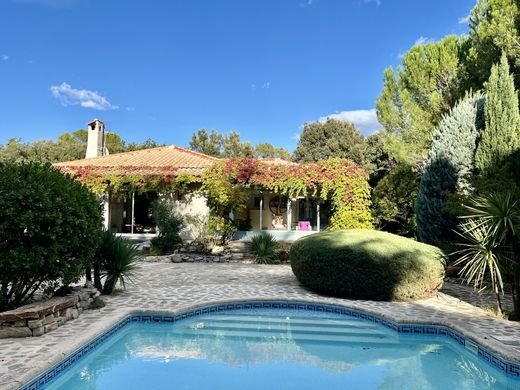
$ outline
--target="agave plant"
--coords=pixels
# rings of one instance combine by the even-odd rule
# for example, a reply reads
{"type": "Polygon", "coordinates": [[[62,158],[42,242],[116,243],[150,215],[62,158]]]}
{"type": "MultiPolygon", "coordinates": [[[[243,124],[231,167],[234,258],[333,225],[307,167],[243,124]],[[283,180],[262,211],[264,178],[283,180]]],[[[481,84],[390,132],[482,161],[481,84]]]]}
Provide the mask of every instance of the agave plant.
{"type": "Polygon", "coordinates": [[[268,233],[264,233],[253,236],[251,240],[251,251],[253,254],[257,263],[266,264],[270,264],[276,261],[278,257],[276,250],[278,247],[278,243],[272,234],[268,233]]]}
{"type": "Polygon", "coordinates": [[[486,195],[474,198],[466,208],[466,214],[461,217],[463,221],[459,227],[459,234],[465,241],[460,245],[464,248],[455,253],[459,256],[455,264],[463,264],[462,274],[465,279],[479,289],[485,288],[489,284],[495,295],[499,312],[502,313],[502,304],[500,298],[504,291],[504,276],[506,276],[512,287],[515,316],[516,318],[520,313],[520,197],[514,192],[505,192],[486,195]]]}
{"type": "Polygon", "coordinates": [[[111,294],[116,284],[119,283],[121,287],[126,288],[126,282],[132,280],[136,268],[141,257],[140,253],[136,248],[136,246],[110,232],[104,232],[102,244],[99,251],[101,270],[101,277],[105,277],[103,289],[103,294],[111,294]]]}

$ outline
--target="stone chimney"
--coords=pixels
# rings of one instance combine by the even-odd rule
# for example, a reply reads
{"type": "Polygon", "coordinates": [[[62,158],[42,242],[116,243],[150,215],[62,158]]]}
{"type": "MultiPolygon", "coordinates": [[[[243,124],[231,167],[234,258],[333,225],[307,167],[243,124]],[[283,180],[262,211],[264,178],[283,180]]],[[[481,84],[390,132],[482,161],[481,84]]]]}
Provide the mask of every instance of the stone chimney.
{"type": "Polygon", "coordinates": [[[105,132],[104,134],[105,127],[104,123],[100,119],[95,119],[87,124],[88,128],[87,148],[86,153],[86,158],[96,157],[105,155],[109,154],[105,147],[105,132]]]}

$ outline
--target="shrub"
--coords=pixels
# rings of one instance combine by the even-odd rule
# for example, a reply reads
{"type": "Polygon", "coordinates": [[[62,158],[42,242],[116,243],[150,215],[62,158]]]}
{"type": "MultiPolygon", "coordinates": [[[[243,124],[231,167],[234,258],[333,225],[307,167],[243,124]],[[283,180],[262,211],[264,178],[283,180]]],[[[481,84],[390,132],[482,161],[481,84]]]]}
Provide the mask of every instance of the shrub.
{"type": "Polygon", "coordinates": [[[188,216],[187,221],[194,229],[196,237],[195,237],[194,242],[200,245],[205,252],[211,252],[214,247],[228,245],[237,229],[234,221],[230,221],[223,217],[214,215],[210,215],[208,216],[188,216]]]}
{"type": "Polygon", "coordinates": [[[142,257],[136,246],[124,239],[115,235],[109,231],[104,231],[101,245],[98,251],[98,259],[101,271],[101,277],[105,278],[102,292],[105,294],[111,294],[117,282],[125,289],[126,281],[132,278],[138,262],[142,257]]]}
{"type": "Polygon", "coordinates": [[[414,237],[416,228],[414,208],[414,204],[417,194],[418,184],[418,174],[415,167],[407,164],[400,164],[391,170],[389,174],[379,181],[373,192],[373,209],[374,219],[379,228],[386,231],[409,237],[414,237]]]}
{"type": "Polygon", "coordinates": [[[478,136],[483,125],[483,99],[480,94],[473,94],[469,93],[442,120],[433,135],[432,143],[425,163],[422,169],[419,190],[415,205],[418,238],[423,242],[438,245],[451,241],[457,222],[456,217],[449,212],[448,204],[451,198],[455,199],[469,195],[473,192],[470,180],[474,170],[474,158],[478,136]]]}
{"type": "Polygon", "coordinates": [[[253,254],[257,263],[265,264],[269,264],[273,263],[278,260],[279,256],[276,251],[278,247],[278,243],[272,234],[265,233],[258,234],[252,237],[251,242],[251,251],[253,254]]]}
{"type": "Polygon", "coordinates": [[[159,254],[167,254],[172,253],[182,245],[182,239],[179,234],[183,227],[183,220],[176,214],[174,206],[170,201],[154,201],[153,208],[153,213],[155,221],[159,231],[157,236],[151,240],[153,251],[159,254]]]}
{"type": "Polygon", "coordinates": [[[341,231],[319,233],[297,240],[292,246],[290,253],[291,266],[296,277],[305,286],[319,293],[348,298],[393,301],[400,301],[424,298],[432,295],[442,284],[444,273],[444,256],[441,250],[435,247],[385,232],[368,230],[345,230],[341,231]]]}
{"type": "Polygon", "coordinates": [[[101,206],[96,196],[78,182],[53,169],[50,165],[0,163],[0,311],[11,309],[24,304],[29,301],[37,290],[45,288],[55,289],[61,284],[68,284],[79,279],[91,262],[100,240],[101,216],[101,206]]]}

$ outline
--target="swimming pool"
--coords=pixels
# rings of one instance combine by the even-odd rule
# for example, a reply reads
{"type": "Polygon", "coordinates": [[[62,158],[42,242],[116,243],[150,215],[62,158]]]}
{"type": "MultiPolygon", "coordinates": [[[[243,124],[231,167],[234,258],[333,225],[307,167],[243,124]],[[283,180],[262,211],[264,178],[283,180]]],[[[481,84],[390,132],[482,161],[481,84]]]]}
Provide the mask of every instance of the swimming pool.
{"type": "Polygon", "coordinates": [[[384,389],[420,388],[495,389],[520,388],[520,380],[503,374],[463,347],[457,337],[446,337],[439,327],[437,334],[398,333],[385,324],[328,310],[311,311],[294,308],[275,308],[271,305],[266,308],[252,306],[247,309],[228,310],[224,307],[187,313],[177,318],[144,314],[133,316],[87,350],[42,384],[31,383],[35,388],[62,389],[111,389],[115,388],[136,389],[146,388],[205,389],[343,389],[347,388],[384,389]]]}

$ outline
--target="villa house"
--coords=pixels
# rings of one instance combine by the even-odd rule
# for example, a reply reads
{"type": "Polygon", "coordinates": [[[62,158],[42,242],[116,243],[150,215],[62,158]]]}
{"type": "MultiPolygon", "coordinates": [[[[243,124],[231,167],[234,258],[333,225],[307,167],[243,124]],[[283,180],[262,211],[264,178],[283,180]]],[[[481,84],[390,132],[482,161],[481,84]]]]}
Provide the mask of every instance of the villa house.
{"type": "MultiPolygon", "coordinates": [[[[112,154],[105,148],[105,125],[101,120],[96,119],[88,123],[88,135],[86,159],[58,163],[53,165],[64,173],[123,178],[129,175],[138,175],[172,180],[181,176],[199,177],[219,159],[173,145],[141,150],[112,154]]],[[[246,214],[230,216],[247,222],[243,225],[250,225],[247,230],[237,232],[236,239],[246,239],[260,230],[269,231],[280,239],[293,239],[317,231],[326,226],[328,214],[327,205],[321,205],[322,211],[320,216],[320,204],[314,199],[302,197],[291,199],[279,194],[259,189],[251,192],[246,214]]],[[[197,190],[201,183],[192,183],[187,190],[162,193],[153,190],[135,191],[130,190],[122,196],[114,196],[108,188],[103,197],[104,211],[104,227],[129,238],[146,239],[153,237],[156,233],[156,227],[153,219],[151,206],[153,201],[161,197],[167,197],[175,202],[178,213],[184,217],[204,218],[210,214],[205,198],[197,190]]],[[[195,228],[188,223],[183,235],[185,239],[193,238],[195,228]]],[[[263,161],[268,164],[295,164],[284,160],[272,159],[263,161]]]]}

